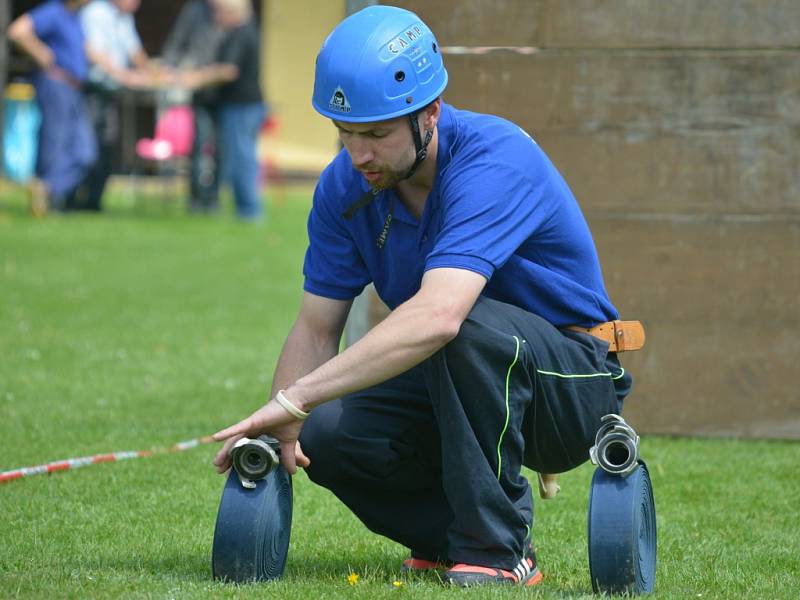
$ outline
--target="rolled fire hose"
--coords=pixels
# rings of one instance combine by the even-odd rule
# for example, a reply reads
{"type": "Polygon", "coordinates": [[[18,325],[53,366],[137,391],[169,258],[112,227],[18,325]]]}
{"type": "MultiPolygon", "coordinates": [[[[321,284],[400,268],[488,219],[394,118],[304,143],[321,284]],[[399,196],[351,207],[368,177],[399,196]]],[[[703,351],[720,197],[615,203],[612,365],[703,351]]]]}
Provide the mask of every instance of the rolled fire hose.
{"type": "Polygon", "coordinates": [[[639,436],[619,415],[606,415],[597,436],[595,445],[590,452],[592,462],[598,465],[592,480],[589,500],[588,525],[589,566],[593,590],[597,593],[624,593],[637,595],[650,593],[655,585],[657,542],[655,504],[648,470],[638,451],[639,436]]]}
{"type": "Polygon", "coordinates": [[[292,488],[291,477],[279,463],[279,446],[277,441],[266,436],[255,439],[243,438],[232,449],[231,454],[233,465],[224,488],[217,516],[212,551],[212,572],[213,578],[236,583],[277,579],[283,575],[288,554],[292,515],[292,488]]]}

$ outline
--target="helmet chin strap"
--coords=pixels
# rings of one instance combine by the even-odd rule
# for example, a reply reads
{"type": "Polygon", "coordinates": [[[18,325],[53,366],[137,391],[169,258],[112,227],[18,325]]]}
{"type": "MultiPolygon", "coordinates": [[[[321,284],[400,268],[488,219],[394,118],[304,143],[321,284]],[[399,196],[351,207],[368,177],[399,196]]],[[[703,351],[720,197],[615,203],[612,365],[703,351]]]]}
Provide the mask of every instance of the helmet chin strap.
{"type": "MultiPolygon", "coordinates": [[[[427,156],[428,146],[432,138],[433,130],[427,130],[423,141],[417,117],[419,113],[419,111],[409,114],[409,119],[416,150],[416,158],[409,170],[402,179],[407,179],[412,177],[427,156]]],[[[346,219],[350,219],[362,208],[374,199],[381,191],[370,189],[348,207],[342,214],[346,219]]],[[[377,239],[376,244],[379,249],[383,248],[386,242],[388,236],[391,223],[393,219],[394,199],[393,197],[382,230],[377,239]]]]}
{"type": "Polygon", "coordinates": [[[418,121],[419,110],[409,114],[409,118],[412,134],[416,149],[416,156],[415,161],[402,179],[407,179],[413,176],[421,164],[427,158],[427,150],[433,134],[433,130],[427,130],[423,141],[418,121]]]}

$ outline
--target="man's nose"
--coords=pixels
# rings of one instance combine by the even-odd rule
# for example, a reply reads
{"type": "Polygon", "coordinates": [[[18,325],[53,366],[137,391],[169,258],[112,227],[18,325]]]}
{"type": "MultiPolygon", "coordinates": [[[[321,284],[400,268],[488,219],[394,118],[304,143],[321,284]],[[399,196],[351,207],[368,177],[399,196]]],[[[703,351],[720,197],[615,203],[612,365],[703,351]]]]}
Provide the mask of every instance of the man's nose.
{"type": "Polygon", "coordinates": [[[374,160],[374,154],[370,145],[367,140],[358,136],[353,136],[353,138],[349,141],[347,149],[351,157],[353,163],[357,168],[368,164],[374,160]]]}

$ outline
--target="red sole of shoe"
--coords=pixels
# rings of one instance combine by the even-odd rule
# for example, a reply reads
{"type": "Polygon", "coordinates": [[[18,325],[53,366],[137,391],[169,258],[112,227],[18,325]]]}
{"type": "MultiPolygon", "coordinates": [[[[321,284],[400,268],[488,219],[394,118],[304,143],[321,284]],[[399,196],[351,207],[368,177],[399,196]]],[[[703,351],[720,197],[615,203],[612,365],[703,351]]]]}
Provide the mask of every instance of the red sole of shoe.
{"type": "Polygon", "coordinates": [[[532,577],[527,581],[524,584],[525,587],[528,587],[536,585],[542,581],[543,577],[542,573],[538,572],[532,577]]]}

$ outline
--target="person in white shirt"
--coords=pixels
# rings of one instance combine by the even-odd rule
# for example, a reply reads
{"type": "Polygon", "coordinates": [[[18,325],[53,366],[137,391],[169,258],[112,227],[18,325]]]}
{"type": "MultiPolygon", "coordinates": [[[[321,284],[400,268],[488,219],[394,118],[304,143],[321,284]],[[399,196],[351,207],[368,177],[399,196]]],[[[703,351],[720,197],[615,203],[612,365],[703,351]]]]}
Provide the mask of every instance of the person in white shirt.
{"type": "Polygon", "coordinates": [[[102,198],[107,180],[110,174],[114,146],[120,138],[120,120],[116,97],[119,91],[124,88],[135,89],[148,87],[153,79],[148,56],[143,47],[135,25],[134,15],[140,5],[140,0],[92,0],[80,12],[80,19],[86,40],[86,53],[91,65],[87,89],[87,104],[100,150],[97,160],[73,199],[70,208],[80,210],[100,211],[102,207],[102,198]]]}

